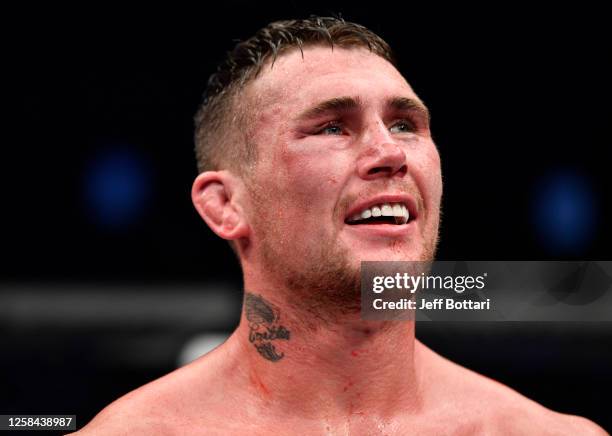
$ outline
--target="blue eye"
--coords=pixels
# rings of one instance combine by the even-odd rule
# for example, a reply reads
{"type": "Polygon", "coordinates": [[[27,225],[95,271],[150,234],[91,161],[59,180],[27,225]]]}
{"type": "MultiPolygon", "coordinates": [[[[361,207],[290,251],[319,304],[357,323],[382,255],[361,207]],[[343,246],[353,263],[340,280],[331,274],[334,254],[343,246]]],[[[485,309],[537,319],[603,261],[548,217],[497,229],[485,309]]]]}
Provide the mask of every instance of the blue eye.
{"type": "MultiPolygon", "coordinates": [[[[344,131],[342,125],[336,122],[332,122],[322,127],[320,130],[315,132],[315,134],[320,135],[343,135],[344,131]]],[[[390,129],[391,133],[408,133],[415,132],[416,128],[413,123],[407,120],[401,120],[392,125],[390,129]]]]}
{"type": "Polygon", "coordinates": [[[395,133],[400,133],[413,132],[416,130],[414,125],[411,123],[407,121],[403,120],[393,125],[390,130],[395,133]]]}
{"type": "Polygon", "coordinates": [[[317,134],[330,135],[342,135],[343,133],[342,127],[338,124],[334,123],[330,123],[317,132],[317,134]]]}

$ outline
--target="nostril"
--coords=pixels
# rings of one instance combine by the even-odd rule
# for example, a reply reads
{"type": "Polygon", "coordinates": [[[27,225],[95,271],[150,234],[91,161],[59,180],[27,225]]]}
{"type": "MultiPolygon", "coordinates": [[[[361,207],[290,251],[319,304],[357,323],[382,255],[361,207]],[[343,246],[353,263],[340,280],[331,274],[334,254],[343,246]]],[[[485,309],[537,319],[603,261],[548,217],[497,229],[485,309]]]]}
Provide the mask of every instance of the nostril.
{"type": "Polygon", "coordinates": [[[370,169],[367,174],[370,175],[372,175],[381,172],[389,172],[390,170],[390,168],[386,167],[377,167],[370,169]]]}
{"type": "Polygon", "coordinates": [[[391,174],[399,173],[404,176],[407,172],[407,167],[408,166],[404,165],[403,166],[396,170],[396,171],[391,167],[375,167],[369,170],[367,173],[369,175],[377,174],[378,173],[383,172],[391,174]]]}

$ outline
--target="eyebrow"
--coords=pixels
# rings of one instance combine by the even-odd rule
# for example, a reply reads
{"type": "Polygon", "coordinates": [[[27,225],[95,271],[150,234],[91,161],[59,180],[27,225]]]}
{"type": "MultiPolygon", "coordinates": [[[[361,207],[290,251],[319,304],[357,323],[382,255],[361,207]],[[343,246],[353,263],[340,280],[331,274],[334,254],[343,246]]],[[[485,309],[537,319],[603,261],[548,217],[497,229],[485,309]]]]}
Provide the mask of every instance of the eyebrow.
{"type": "Polygon", "coordinates": [[[422,116],[428,123],[430,120],[430,114],[429,110],[426,105],[419,100],[411,98],[401,97],[394,97],[387,102],[388,106],[398,111],[411,112],[415,112],[422,116]]]}
{"type": "MultiPolygon", "coordinates": [[[[323,101],[308,109],[301,113],[297,118],[298,121],[304,121],[311,120],[329,114],[339,114],[351,112],[364,108],[364,102],[358,97],[347,97],[338,97],[323,101]]],[[[397,111],[412,112],[417,112],[429,122],[430,116],[428,108],[420,101],[414,98],[402,97],[393,97],[386,101],[386,106],[397,111]]]]}
{"type": "Polygon", "coordinates": [[[345,113],[355,111],[363,107],[363,103],[360,98],[347,97],[339,97],[326,100],[317,104],[301,113],[297,118],[297,119],[301,121],[314,119],[330,113],[345,113]]]}

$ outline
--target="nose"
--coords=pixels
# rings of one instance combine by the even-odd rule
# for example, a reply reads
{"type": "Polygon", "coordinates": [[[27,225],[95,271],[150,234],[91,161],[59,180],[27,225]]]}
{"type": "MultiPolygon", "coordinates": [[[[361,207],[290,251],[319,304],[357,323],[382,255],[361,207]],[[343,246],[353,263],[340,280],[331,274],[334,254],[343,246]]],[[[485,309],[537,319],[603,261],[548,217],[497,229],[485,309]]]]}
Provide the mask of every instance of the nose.
{"type": "Polygon", "coordinates": [[[391,142],[381,142],[383,143],[374,144],[364,150],[359,157],[357,162],[358,168],[358,173],[361,178],[368,180],[384,177],[403,176],[407,173],[406,156],[405,151],[395,143],[391,142]]]}

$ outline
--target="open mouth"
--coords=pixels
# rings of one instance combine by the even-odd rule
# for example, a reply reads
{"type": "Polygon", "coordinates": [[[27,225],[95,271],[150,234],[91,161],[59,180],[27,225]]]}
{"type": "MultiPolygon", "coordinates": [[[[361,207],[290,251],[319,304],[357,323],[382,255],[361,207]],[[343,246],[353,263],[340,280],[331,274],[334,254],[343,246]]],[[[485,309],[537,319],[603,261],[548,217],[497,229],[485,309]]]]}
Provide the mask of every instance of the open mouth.
{"type": "Polygon", "coordinates": [[[363,225],[381,224],[404,225],[415,219],[410,213],[406,204],[402,203],[380,203],[364,209],[352,215],[345,220],[345,223],[349,225],[363,225]]]}

